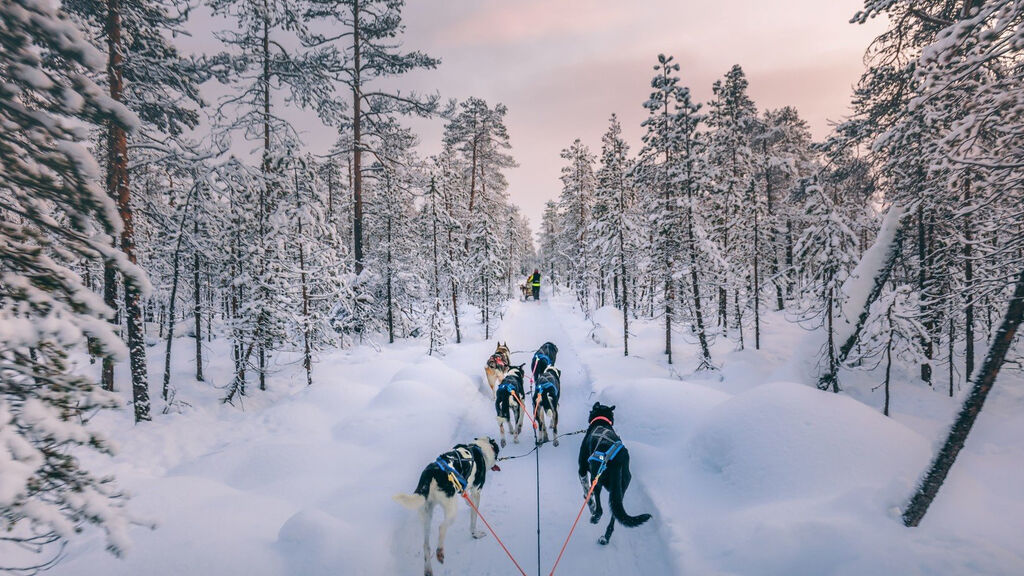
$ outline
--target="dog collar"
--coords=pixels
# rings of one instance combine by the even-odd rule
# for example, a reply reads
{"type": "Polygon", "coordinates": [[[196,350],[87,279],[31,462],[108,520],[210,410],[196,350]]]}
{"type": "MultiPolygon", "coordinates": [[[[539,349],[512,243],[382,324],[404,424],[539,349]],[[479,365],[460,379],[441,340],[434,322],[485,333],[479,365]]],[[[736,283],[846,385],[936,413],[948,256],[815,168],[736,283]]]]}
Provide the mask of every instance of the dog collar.
{"type": "Polygon", "coordinates": [[[592,425],[599,420],[604,420],[610,426],[614,425],[613,424],[608,418],[601,416],[597,416],[599,417],[596,417],[590,421],[589,425],[592,425]]]}

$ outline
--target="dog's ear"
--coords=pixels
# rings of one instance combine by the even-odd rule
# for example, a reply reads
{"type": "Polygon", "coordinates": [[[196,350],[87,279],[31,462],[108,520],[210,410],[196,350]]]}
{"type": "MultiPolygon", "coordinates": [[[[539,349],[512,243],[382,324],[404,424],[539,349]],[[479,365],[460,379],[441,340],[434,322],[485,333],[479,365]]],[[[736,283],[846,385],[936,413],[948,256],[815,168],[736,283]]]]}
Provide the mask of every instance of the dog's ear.
{"type": "Polygon", "coordinates": [[[596,410],[600,405],[600,403],[599,402],[595,402],[592,407],[592,410],[596,410]]]}
{"type": "Polygon", "coordinates": [[[613,405],[609,407],[610,412],[615,410],[615,405],[613,405]]]}

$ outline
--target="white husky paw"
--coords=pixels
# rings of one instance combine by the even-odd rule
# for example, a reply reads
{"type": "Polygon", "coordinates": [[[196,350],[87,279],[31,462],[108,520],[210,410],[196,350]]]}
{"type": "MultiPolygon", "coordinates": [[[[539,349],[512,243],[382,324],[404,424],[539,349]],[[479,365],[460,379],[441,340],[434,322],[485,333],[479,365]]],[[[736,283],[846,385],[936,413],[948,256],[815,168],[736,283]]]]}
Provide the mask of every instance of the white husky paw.
{"type": "Polygon", "coordinates": [[[480,539],[486,536],[487,534],[486,532],[482,531],[474,531],[470,533],[474,539],[480,539]]]}

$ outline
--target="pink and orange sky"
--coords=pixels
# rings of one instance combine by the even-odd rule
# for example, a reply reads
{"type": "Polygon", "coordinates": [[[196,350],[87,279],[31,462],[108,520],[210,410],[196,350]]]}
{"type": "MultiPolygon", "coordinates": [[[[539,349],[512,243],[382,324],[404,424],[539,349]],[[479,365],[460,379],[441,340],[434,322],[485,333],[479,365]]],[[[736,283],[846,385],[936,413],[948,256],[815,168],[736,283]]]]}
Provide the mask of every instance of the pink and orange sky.
{"type": "MultiPolygon", "coordinates": [[[[705,102],[711,97],[711,85],[734,64],[742,65],[750,82],[750,93],[760,109],[795,105],[819,139],[829,132],[829,122],[845,117],[852,88],[863,69],[862,57],[870,41],[883,30],[883,21],[854,26],[848,20],[862,5],[862,0],[554,0],[408,0],[403,15],[405,24],[404,49],[423,51],[443,61],[437,70],[415,72],[388,85],[459,99],[475,96],[508,105],[507,123],[518,168],[509,171],[510,195],[537,228],[545,201],[559,196],[560,151],[579,137],[597,153],[610,113],[618,113],[634,154],[639,150],[644,102],[649,96],[652,67],[659,52],[675,56],[683,84],[690,87],[696,100],[705,102]]],[[[314,152],[323,153],[336,141],[336,131],[321,125],[308,111],[294,110],[287,113],[314,152]]],[[[212,23],[207,10],[200,7],[192,37],[179,38],[187,51],[215,52],[222,48],[209,31],[225,25],[212,23]]],[[[420,137],[423,156],[439,151],[443,120],[410,120],[420,137]]],[[[225,89],[209,83],[206,96],[214,103],[225,89]]]]}
{"type": "MultiPolygon", "coordinates": [[[[721,0],[710,2],[667,0],[408,0],[404,14],[407,25],[405,48],[422,50],[442,60],[441,68],[410,77],[418,89],[437,89],[444,96],[460,99],[473,95],[509,106],[508,123],[514,155],[521,166],[509,172],[510,195],[537,228],[544,202],[559,195],[560,150],[579,137],[597,153],[610,113],[618,113],[634,152],[638,151],[652,67],[659,52],[673,55],[680,64],[682,81],[700,102],[709,100],[712,82],[738,62],[748,74],[751,95],[760,109],[794,105],[810,124],[816,138],[828,134],[830,123],[846,116],[852,87],[863,70],[862,57],[869,43],[882,29],[882,21],[858,26],[847,22],[863,3],[856,0],[721,0]]],[[[415,124],[422,136],[424,153],[437,151],[441,123],[415,124]]]]}

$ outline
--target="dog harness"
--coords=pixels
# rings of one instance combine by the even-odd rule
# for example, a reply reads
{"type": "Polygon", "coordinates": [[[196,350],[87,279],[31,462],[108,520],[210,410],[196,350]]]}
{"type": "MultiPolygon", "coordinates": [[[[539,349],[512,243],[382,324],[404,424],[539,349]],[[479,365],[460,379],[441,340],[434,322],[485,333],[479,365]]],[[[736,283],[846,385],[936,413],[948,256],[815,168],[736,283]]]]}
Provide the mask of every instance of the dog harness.
{"type": "Polygon", "coordinates": [[[594,451],[587,461],[599,463],[599,469],[596,475],[600,476],[605,470],[609,462],[616,456],[623,446],[621,441],[616,441],[605,451],[594,451]]]}
{"type": "Polygon", "coordinates": [[[553,391],[555,399],[559,398],[559,393],[558,389],[553,382],[549,381],[545,381],[538,384],[535,391],[535,396],[541,396],[547,389],[551,389],[553,391]]]}
{"type": "Polygon", "coordinates": [[[501,382],[498,387],[498,390],[505,390],[511,393],[516,391],[516,386],[513,380],[506,379],[501,382]]]}
{"type": "Polygon", "coordinates": [[[599,464],[598,476],[604,472],[610,462],[619,452],[623,446],[622,442],[618,438],[611,426],[611,422],[607,417],[599,416],[591,420],[590,425],[599,420],[607,421],[607,426],[602,430],[596,431],[593,437],[597,439],[597,446],[607,441],[612,441],[611,445],[605,451],[595,450],[588,459],[589,462],[595,462],[599,464]]]}
{"type": "Polygon", "coordinates": [[[453,464],[449,459],[453,456],[457,459],[460,468],[466,468],[462,463],[474,460],[473,449],[479,447],[460,445],[455,447],[452,451],[440,456],[436,459],[435,464],[445,473],[456,489],[456,493],[460,494],[468,488],[469,484],[465,477],[453,464]]]}
{"type": "Polygon", "coordinates": [[[539,360],[542,359],[545,361],[547,366],[549,366],[553,364],[550,358],[545,354],[541,352],[536,352],[533,358],[532,369],[535,373],[539,360]]]}
{"type": "Polygon", "coordinates": [[[441,470],[447,474],[448,478],[456,488],[456,493],[462,493],[468,485],[467,481],[461,474],[444,459],[440,457],[435,462],[441,470]]]}

